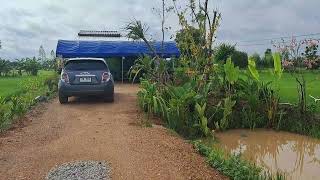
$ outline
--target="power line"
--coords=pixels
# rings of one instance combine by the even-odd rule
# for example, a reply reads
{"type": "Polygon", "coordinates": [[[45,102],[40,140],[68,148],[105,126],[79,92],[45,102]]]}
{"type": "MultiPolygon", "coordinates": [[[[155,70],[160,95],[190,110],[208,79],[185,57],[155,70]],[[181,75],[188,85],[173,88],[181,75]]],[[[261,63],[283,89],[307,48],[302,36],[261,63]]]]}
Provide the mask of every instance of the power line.
{"type": "Polygon", "coordinates": [[[307,34],[297,35],[287,36],[279,37],[271,38],[261,39],[251,40],[237,41],[240,42],[255,42],[264,41],[268,41],[280,39],[286,39],[291,38],[304,37],[315,36],[320,35],[320,31],[319,33],[313,33],[307,34]]]}
{"type": "MultiPolygon", "coordinates": [[[[274,38],[272,39],[267,39],[271,41],[267,43],[259,43],[249,44],[251,43],[245,44],[237,44],[237,46],[257,46],[268,45],[272,44],[272,40],[276,40],[281,38],[274,38]]],[[[308,35],[303,35],[287,37],[283,37],[280,39],[286,39],[290,38],[294,37],[292,38],[303,37],[309,37],[313,36],[320,35],[320,33],[314,33],[316,34],[308,35]]],[[[282,40],[280,43],[288,43],[292,41],[284,41],[282,42],[282,40]]],[[[241,42],[245,42],[243,41],[238,41],[241,42]]],[[[318,38],[317,40],[319,40],[318,38]]]]}
{"type": "Polygon", "coordinates": [[[245,45],[238,44],[235,46],[246,46],[244,47],[249,46],[260,46],[271,45],[271,41],[270,43],[256,44],[243,44],[245,45]]]}

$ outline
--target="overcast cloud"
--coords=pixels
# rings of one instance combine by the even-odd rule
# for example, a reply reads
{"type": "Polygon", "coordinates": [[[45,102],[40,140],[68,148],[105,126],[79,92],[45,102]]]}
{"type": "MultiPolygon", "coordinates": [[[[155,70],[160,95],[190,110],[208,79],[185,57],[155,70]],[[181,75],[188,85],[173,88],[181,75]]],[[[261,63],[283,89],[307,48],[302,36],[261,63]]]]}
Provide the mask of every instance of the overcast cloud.
{"type": "MultiPolygon", "coordinates": [[[[38,56],[39,45],[43,45],[48,55],[52,49],[55,50],[56,44],[58,39],[77,39],[77,34],[80,29],[93,30],[120,30],[128,22],[133,18],[140,19],[151,27],[149,32],[155,40],[160,38],[160,22],[157,15],[151,9],[159,4],[161,0],[110,0],[106,1],[98,0],[27,0],[12,0],[8,1],[4,0],[0,0],[0,40],[2,40],[2,49],[0,49],[0,57],[13,59],[23,57],[38,56]]],[[[318,12],[320,5],[320,0],[211,0],[211,7],[220,9],[223,18],[218,33],[218,42],[226,42],[237,43],[239,49],[244,50],[250,53],[257,52],[261,53],[267,48],[271,47],[269,41],[243,42],[241,41],[256,40],[277,37],[303,34],[320,33],[320,13],[318,12]],[[251,45],[253,44],[266,44],[264,45],[251,45]]],[[[176,16],[168,16],[167,25],[173,28],[167,35],[168,39],[179,28],[176,16]]]]}

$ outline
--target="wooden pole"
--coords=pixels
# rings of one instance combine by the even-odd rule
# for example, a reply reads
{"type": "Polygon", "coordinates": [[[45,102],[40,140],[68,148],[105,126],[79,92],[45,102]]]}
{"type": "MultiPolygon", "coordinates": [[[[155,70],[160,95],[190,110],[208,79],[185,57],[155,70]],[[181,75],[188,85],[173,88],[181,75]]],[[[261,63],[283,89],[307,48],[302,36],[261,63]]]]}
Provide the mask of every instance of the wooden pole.
{"type": "Polygon", "coordinates": [[[122,68],[121,66],[122,72],[122,83],[123,85],[124,77],[123,66],[123,62],[125,58],[126,57],[122,57],[122,68]]]}

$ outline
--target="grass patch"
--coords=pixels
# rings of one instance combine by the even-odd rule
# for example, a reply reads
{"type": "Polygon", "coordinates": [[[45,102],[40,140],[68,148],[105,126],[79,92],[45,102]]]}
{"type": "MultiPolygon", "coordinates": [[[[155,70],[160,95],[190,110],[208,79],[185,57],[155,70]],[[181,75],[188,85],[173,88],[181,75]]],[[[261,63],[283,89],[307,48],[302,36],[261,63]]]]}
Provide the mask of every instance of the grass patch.
{"type": "Polygon", "coordinates": [[[46,96],[51,97],[56,93],[56,88],[52,88],[52,86],[57,86],[57,76],[54,72],[48,71],[42,71],[36,76],[25,76],[14,78],[1,78],[0,85],[0,92],[3,94],[0,97],[0,131],[4,131],[10,127],[14,120],[20,117],[25,113],[33,106],[38,102],[34,99],[38,96],[46,96]]]}
{"type": "Polygon", "coordinates": [[[6,97],[18,94],[22,92],[23,92],[24,87],[24,82],[29,81],[35,80],[35,81],[40,78],[38,77],[43,77],[45,78],[49,76],[51,76],[55,74],[53,71],[39,71],[37,76],[24,75],[20,76],[12,77],[0,77],[0,97],[6,97]]]}
{"type": "MultiPolygon", "coordinates": [[[[292,103],[294,104],[298,102],[298,99],[297,84],[294,78],[290,73],[286,72],[284,72],[280,80],[279,85],[279,91],[280,97],[281,102],[287,102],[292,103]]],[[[308,96],[311,95],[315,97],[320,98],[320,71],[305,71],[304,74],[307,84],[307,98],[308,102],[312,102],[314,100],[308,96]]],[[[269,70],[259,71],[261,80],[266,81],[264,82],[272,81],[273,79],[272,74],[267,71],[269,70]]]]}
{"type": "Polygon", "coordinates": [[[201,140],[196,140],[198,141],[193,141],[194,148],[202,155],[206,157],[209,165],[231,179],[240,180],[282,180],[286,178],[282,173],[278,173],[274,176],[267,172],[265,172],[259,167],[247,161],[243,160],[240,156],[234,155],[228,155],[222,150],[218,148],[211,148],[205,145],[201,140]]]}

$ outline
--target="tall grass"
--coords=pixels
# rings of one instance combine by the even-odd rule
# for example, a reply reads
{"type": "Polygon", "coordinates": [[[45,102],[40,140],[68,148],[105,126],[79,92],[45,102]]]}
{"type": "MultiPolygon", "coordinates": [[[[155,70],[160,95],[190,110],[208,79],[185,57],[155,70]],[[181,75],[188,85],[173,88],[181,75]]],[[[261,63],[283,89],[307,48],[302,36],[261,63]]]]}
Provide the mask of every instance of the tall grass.
{"type": "MultiPolygon", "coordinates": [[[[0,87],[5,86],[7,82],[11,83],[11,93],[5,93],[6,96],[0,96],[0,131],[3,131],[9,128],[14,121],[14,120],[18,118],[28,111],[31,107],[38,102],[34,99],[38,96],[50,96],[55,93],[56,88],[53,89],[52,86],[57,86],[57,75],[53,72],[43,72],[36,76],[27,76],[20,79],[14,79],[12,83],[6,79],[6,81],[2,81],[2,83],[0,87]],[[48,79],[55,79],[55,85],[49,84],[48,79]]],[[[6,87],[8,90],[8,92],[10,91],[10,88],[6,87]]]]}

